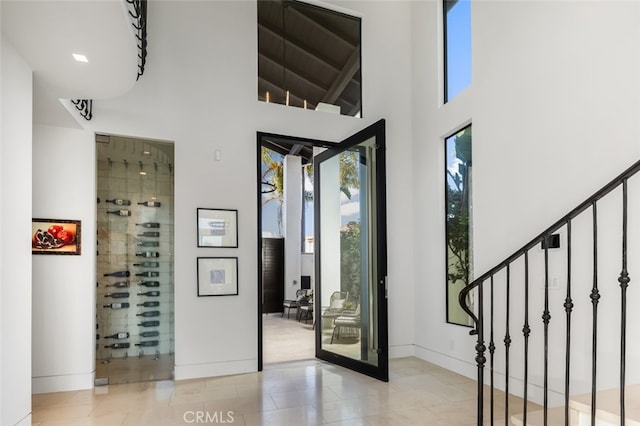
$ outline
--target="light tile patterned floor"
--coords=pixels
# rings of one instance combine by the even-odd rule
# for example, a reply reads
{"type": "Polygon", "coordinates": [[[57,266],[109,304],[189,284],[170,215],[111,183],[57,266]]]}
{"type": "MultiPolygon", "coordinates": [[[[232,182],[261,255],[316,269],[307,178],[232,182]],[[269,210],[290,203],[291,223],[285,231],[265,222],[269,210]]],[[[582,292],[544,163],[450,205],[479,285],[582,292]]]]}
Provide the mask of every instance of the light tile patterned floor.
{"type": "Polygon", "coordinates": [[[221,377],[179,381],[163,381],[104,386],[92,390],[33,395],[33,425],[81,425],[155,425],[211,424],[295,426],[328,424],[335,425],[419,425],[440,426],[475,425],[475,382],[469,379],[415,358],[403,358],[390,361],[390,383],[384,383],[339,367],[316,360],[274,364],[265,367],[263,372],[221,377]]]}

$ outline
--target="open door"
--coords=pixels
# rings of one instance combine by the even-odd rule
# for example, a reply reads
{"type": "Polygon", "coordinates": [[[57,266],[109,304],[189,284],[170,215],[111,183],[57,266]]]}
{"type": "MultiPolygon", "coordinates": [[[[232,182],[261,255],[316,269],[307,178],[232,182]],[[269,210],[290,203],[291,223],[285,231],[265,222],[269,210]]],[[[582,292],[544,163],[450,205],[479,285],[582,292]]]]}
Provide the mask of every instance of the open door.
{"type": "Polygon", "coordinates": [[[386,281],[387,273],[385,171],[385,120],[380,121],[328,149],[314,158],[315,264],[316,294],[314,298],[316,317],[316,357],[388,382],[388,347],[386,281]]]}

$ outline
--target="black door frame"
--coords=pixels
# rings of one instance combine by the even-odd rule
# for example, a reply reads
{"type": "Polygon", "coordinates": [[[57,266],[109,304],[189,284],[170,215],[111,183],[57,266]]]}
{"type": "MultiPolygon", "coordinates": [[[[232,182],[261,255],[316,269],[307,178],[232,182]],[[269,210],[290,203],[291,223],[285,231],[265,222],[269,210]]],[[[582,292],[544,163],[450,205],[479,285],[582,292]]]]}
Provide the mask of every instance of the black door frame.
{"type": "MultiPolygon", "coordinates": [[[[316,329],[315,354],[317,358],[351,369],[358,372],[388,382],[388,312],[386,292],[387,262],[386,213],[386,163],[385,159],[386,129],[385,119],[382,119],[338,143],[263,132],[257,132],[256,149],[257,214],[258,218],[257,235],[257,253],[258,289],[257,300],[258,350],[258,371],[263,371],[263,323],[262,318],[263,310],[262,301],[263,285],[261,272],[263,267],[262,254],[262,183],[260,178],[262,174],[261,149],[265,140],[270,138],[291,146],[300,145],[311,147],[321,147],[341,151],[358,143],[362,140],[375,136],[380,142],[381,148],[378,159],[378,170],[376,183],[378,192],[377,209],[378,222],[383,224],[378,245],[378,274],[379,282],[375,284],[378,291],[378,347],[384,348],[383,356],[379,356],[378,366],[376,367],[336,354],[322,350],[319,341],[319,334],[316,329]]],[[[314,298],[314,312],[320,312],[320,298],[314,298]]],[[[318,281],[316,278],[313,291],[319,294],[318,281]]]]}
{"type": "MultiPolygon", "coordinates": [[[[316,328],[316,357],[386,382],[389,380],[388,373],[388,317],[387,294],[387,251],[386,218],[386,120],[382,119],[345,139],[319,155],[314,163],[314,179],[320,180],[320,170],[319,165],[326,160],[373,137],[376,137],[377,153],[375,182],[376,188],[376,202],[375,206],[378,237],[375,242],[377,249],[376,269],[377,281],[374,285],[377,296],[377,321],[378,341],[377,348],[378,360],[377,365],[370,364],[332,352],[322,349],[322,325],[320,321],[316,328]]],[[[315,280],[316,294],[321,295],[322,278],[320,270],[321,266],[317,260],[320,255],[320,239],[319,218],[321,207],[321,198],[314,195],[315,249],[316,260],[315,265],[315,280]]],[[[321,312],[321,302],[320,297],[315,297],[314,312],[321,312]]],[[[319,191],[319,185],[314,184],[314,191],[319,191]]]]}

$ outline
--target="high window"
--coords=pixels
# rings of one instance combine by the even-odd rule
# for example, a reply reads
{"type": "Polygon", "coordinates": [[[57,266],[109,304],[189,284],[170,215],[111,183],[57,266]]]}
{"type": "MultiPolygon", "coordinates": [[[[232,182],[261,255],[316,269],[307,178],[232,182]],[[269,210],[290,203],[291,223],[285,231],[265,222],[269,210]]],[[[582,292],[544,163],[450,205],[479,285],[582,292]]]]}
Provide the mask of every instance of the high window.
{"type": "Polygon", "coordinates": [[[472,222],[472,140],[471,124],[463,129],[445,139],[446,164],[445,173],[446,237],[447,322],[464,325],[471,325],[471,321],[468,315],[463,311],[458,302],[458,294],[470,281],[472,274],[472,242],[471,238],[472,222]]]}
{"type": "Polygon", "coordinates": [[[471,84],[471,4],[470,0],[443,0],[444,20],[444,99],[445,103],[452,99],[471,84]]]}
{"type": "Polygon", "coordinates": [[[343,115],[362,116],[361,61],[361,19],[298,1],[288,0],[259,0],[257,4],[258,22],[258,100],[309,109],[337,112],[343,115]]]}

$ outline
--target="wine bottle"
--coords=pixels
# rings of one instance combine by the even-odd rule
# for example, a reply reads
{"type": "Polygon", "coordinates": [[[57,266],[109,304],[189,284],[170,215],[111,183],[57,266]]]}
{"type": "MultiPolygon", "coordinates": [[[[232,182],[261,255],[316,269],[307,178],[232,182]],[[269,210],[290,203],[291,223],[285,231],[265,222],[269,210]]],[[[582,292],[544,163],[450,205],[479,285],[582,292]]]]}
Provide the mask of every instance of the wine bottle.
{"type": "Polygon", "coordinates": [[[155,201],[145,201],[143,202],[139,202],[136,204],[149,207],[159,207],[161,206],[161,202],[155,201]]]}
{"type": "Polygon", "coordinates": [[[120,333],[111,334],[113,335],[104,336],[105,339],[125,339],[129,337],[130,336],[129,332],[118,332],[120,333]]]}
{"type": "Polygon", "coordinates": [[[119,309],[129,308],[129,303],[123,302],[125,303],[114,303],[103,305],[104,308],[119,309]]]}
{"type": "Polygon", "coordinates": [[[145,258],[154,257],[159,257],[159,253],[157,252],[136,252],[135,255],[139,257],[147,257],[145,258]]]}
{"type": "Polygon", "coordinates": [[[139,335],[142,337],[154,337],[159,336],[159,331],[147,331],[145,332],[141,332],[139,335]]]}
{"type": "Polygon", "coordinates": [[[148,292],[143,292],[137,293],[137,295],[144,296],[159,296],[160,294],[160,292],[158,291],[146,291],[148,292]]]}
{"type": "Polygon", "coordinates": [[[112,211],[107,211],[108,214],[112,214],[120,216],[131,216],[131,212],[128,210],[110,210],[112,211]]]}
{"type": "Polygon", "coordinates": [[[130,275],[130,271],[118,271],[116,272],[103,274],[104,276],[119,277],[129,277],[130,275]]]}
{"type": "Polygon", "coordinates": [[[159,246],[159,242],[157,241],[142,241],[144,242],[139,242],[138,241],[137,246],[144,247],[157,247],[159,246]]]}
{"type": "Polygon", "coordinates": [[[145,271],[143,272],[134,274],[137,276],[144,277],[157,277],[159,276],[159,272],[157,271],[145,271]]]}
{"type": "Polygon", "coordinates": [[[159,342],[160,341],[154,340],[150,340],[152,341],[142,341],[139,343],[134,344],[137,346],[144,347],[149,347],[158,346],[159,342]]]}
{"type": "Polygon", "coordinates": [[[155,268],[159,267],[159,262],[143,261],[145,262],[138,263],[134,263],[133,266],[151,268],[155,268]]]}
{"type": "Polygon", "coordinates": [[[160,315],[160,312],[158,311],[147,311],[140,313],[136,314],[136,316],[149,317],[155,317],[160,315]]]}
{"type": "Polygon", "coordinates": [[[159,284],[161,284],[157,281],[142,281],[137,283],[137,285],[141,286],[150,287],[159,287],[159,284]]]}
{"type": "Polygon", "coordinates": [[[146,228],[158,228],[160,227],[160,223],[154,222],[145,222],[147,223],[143,223],[135,224],[146,228]]]}
{"type": "Polygon", "coordinates": [[[126,206],[131,205],[131,201],[130,200],[120,199],[112,199],[110,200],[108,199],[104,201],[116,205],[124,205],[126,206]]]}
{"type": "Polygon", "coordinates": [[[131,295],[130,294],[129,292],[117,292],[115,293],[107,293],[104,295],[105,297],[120,298],[127,298],[131,295]]]}
{"type": "Polygon", "coordinates": [[[159,306],[159,302],[157,301],[146,301],[148,302],[138,303],[137,306],[148,307],[157,307],[159,306]]]}
{"type": "Polygon", "coordinates": [[[106,287],[125,288],[129,287],[130,284],[129,281],[119,281],[121,282],[116,282],[111,284],[107,284],[106,287]]]}
{"type": "Polygon", "coordinates": [[[138,324],[138,326],[145,327],[151,327],[158,326],[160,325],[160,321],[154,320],[150,321],[142,321],[142,322],[138,324]]]}
{"type": "Polygon", "coordinates": [[[160,235],[160,233],[156,231],[146,231],[139,234],[137,234],[137,236],[142,237],[159,237],[160,235]]]}
{"type": "Polygon", "coordinates": [[[122,342],[124,343],[114,343],[109,345],[105,345],[104,348],[118,349],[129,348],[130,346],[130,344],[126,342],[122,342]]]}

